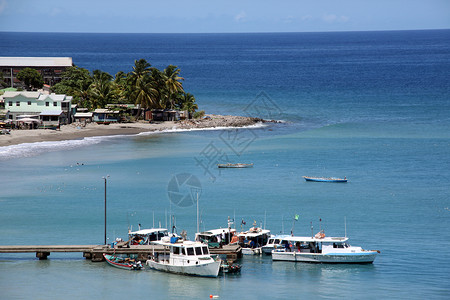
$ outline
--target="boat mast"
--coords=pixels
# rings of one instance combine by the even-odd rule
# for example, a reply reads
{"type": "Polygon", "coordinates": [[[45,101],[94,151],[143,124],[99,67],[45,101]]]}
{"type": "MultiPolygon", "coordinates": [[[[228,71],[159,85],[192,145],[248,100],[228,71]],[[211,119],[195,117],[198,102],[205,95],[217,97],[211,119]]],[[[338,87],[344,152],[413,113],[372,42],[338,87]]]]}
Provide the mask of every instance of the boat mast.
{"type": "Polygon", "coordinates": [[[345,231],[345,237],[347,237],[346,230],[346,217],[344,217],[344,221],[345,231]]]}
{"type": "Polygon", "coordinates": [[[200,232],[199,227],[199,199],[198,190],[197,193],[197,233],[199,233],[200,232]]]}

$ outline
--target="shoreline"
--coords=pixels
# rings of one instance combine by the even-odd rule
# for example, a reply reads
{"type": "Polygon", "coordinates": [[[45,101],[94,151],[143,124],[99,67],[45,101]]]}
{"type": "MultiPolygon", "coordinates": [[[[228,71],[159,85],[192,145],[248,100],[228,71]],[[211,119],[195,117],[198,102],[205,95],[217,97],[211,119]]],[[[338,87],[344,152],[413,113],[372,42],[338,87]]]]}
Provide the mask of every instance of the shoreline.
{"type": "Polygon", "coordinates": [[[170,130],[188,129],[199,129],[218,128],[222,129],[243,127],[268,122],[276,123],[278,121],[269,121],[258,118],[249,117],[216,115],[208,114],[204,118],[199,120],[167,121],[159,123],[140,122],[128,123],[114,123],[107,125],[101,125],[94,123],[89,123],[84,127],[76,123],[61,126],[60,130],[43,129],[23,130],[11,130],[10,134],[6,135],[0,135],[0,147],[30,143],[54,141],[58,141],[82,139],[88,137],[104,136],[127,135],[135,135],[140,133],[170,130]]]}

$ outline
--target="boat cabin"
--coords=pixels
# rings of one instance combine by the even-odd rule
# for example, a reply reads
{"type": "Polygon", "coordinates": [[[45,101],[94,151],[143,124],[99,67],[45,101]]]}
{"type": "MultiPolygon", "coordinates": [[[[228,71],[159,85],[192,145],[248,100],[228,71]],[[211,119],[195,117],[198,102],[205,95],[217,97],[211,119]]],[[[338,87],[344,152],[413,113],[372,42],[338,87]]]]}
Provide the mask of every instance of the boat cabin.
{"type": "Polygon", "coordinates": [[[239,244],[241,247],[248,248],[257,248],[262,247],[262,246],[267,244],[267,242],[270,237],[270,231],[264,229],[253,227],[248,231],[244,232],[241,232],[238,236],[239,240],[239,244]]]}
{"type": "Polygon", "coordinates": [[[164,228],[153,228],[151,229],[144,229],[133,232],[129,232],[128,235],[130,242],[131,245],[148,245],[152,242],[155,241],[159,241],[163,239],[165,237],[169,237],[168,230],[164,228]]]}
{"type": "Polygon", "coordinates": [[[233,237],[236,233],[236,230],[231,228],[224,228],[220,229],[215,229],[199,233],[196,234],[195,239],[197,241],[202,242],[208,244],[208,247],[213,248],[219,248],[223,245],[226,245],[231,243],[233,237]]]}
{"type": "Polygon", "coordinates": [[[288,238],[285,238],[279,242],[281,243],[274,247],[278,249],[283,249],[288,252],[314,253],[327,253],[335,251],[339,249],[349,248],[350,246],[347,242],[349,238],[339,237],[327,237],[319,239],[314,237],[292,237],[288,238]]]}

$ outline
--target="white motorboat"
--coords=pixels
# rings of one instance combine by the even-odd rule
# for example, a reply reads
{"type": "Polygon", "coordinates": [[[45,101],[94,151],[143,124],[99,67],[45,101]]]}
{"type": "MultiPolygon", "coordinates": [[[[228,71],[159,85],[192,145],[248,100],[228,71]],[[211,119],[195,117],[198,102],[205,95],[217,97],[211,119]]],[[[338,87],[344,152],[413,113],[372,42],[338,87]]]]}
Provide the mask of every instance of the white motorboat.
{"type": "Polygon", "coordinates": [[[165,237],[169,236],[168,230],[164,228],[153,228],[149,229],[141,229],[137,231],[131,232],[130,230],[128,233],[128,237],[131,245],[148,245],[152,242],[155,241],[159,241],[165,237]]]}
{"type": "Polygon", "coordinates": [[[217,277],[219,273],[221,263],[220,259],[211,256],[207,245],[199,242],[187,241],[177,241],[177,237],[173,238],[164,238],[160,241],[155,241],[150,244],[155,245],[160,245],[164,246],[164,253],[154,253],[150,259],[146,261],[147,266],[153,269],[161,271],[179,274],[188,275],[207,277],[217,277]]]}
{"type": "Polygon", "coordinates": [[[365,250],[360,247],[351,246],[347,243],[348,239],[347,237],[326,237],[322,232],[313,237],[305,237],[295,236],[288,238],[289,244],[284,244],[283,247],[277,248],[272,251],[272,260],[277,261],[309,262],[312,263],[373,263],[379,251],[377,250],[365,250]]]}
{"type": "Polygon", "coordinates": [[[262,246],[266,244],[270,236],[270,230],[262,229],[255,226],[246,231],[247,232],[242,232],[238,234],[239,244],[242,248],[242,255],[258,255],[262,254],[262,246]]]}
{"type": "Polygon", "coordinates": [[[274,235],[276,236],[271,236],[268,241],[263,247],[262,245],[262,253],[266,255],[271,255],[273,250],[276,248],[279,248],[287,242],[290,237],[291,239],[291,235],[274,235]]]}
{"type": "Polygon", "coordinates": [[[223,245],[227,245],[231,243],[232,239],[236,232],[236,230],[232,228],[222,228],[218,229],[214,229],[198,233],[196,233],[195,238],[195,240],[200,242],[207,243],[210,248],[219,248],[223,246],[223,245]]]}

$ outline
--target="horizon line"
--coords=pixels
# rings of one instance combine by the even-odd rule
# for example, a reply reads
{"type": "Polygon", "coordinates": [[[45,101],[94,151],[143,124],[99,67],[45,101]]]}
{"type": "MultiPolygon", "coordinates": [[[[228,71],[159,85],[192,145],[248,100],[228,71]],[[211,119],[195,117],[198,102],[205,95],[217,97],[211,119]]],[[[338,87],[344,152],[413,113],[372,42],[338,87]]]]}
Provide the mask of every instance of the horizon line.
{"type": "Polygon", "coordinates": [[[356,32],[386,32],[409,31],[427,31],[450,30],[450,28],[426,28],[422,29],[395,29],[373,30],[340,30],[318,31],[259,31],[237,32],[88,32],[66,31],[0,31],[0,33],[40,33],[77,34],[263,34],[286,33],[333,33],[356,32]]]}

